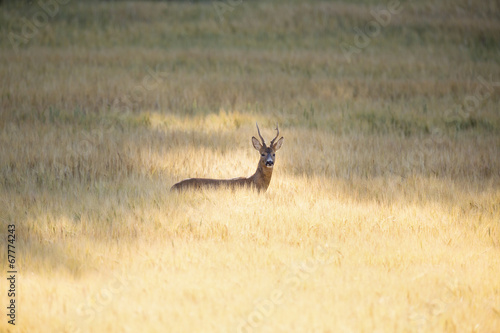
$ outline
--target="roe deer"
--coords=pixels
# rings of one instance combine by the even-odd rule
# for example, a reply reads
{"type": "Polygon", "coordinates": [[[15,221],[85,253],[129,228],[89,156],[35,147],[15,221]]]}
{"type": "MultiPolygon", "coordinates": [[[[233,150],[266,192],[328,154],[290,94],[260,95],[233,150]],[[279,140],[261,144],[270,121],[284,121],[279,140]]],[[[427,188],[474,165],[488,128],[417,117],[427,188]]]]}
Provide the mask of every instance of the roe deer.
{"type": "Polygon", "coordinates": [[[275,141],[279,135],[279,131],[278,126],[276,127],[277,135],[270,143],[270,147],[267,147],[263,138],[260,133],[258,125],[256,124],[258,132],[261,142],[253,136],[252,139],[252,143],[254,148],[259,151],[261,157],[258,164],[256,172],[248,178],[242,177],[230,179],[218,179],[192,178],[186,179],[172,186],[171,190],[180,190],[188,188],[193,188],[198,189],[202,187],[213,187],[226,186],[231,188],[242,187],[250,187],[255,188],[259,191],[266,191],[270,183],[271,178],[275,161],[275,152],[281,148],[284,139],[282,136],[276,143],[275,141]]]}

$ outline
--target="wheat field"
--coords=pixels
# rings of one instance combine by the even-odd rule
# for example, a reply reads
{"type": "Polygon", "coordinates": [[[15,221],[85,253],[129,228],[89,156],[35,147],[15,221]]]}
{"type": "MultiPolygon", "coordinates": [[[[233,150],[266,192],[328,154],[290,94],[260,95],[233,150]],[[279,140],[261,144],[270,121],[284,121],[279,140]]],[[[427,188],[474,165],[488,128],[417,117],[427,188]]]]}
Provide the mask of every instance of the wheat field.
{"type": "Polygon", "coordinates": [[[0,2],[0,214],[1,332],[500,332],[500,5],[498,1],[399,2],[253,1],[94,2],[54,0],[44,9],[38,2],[0,2]],[[285,141],[277,156],[270,188],[261,194],[250,189],[210,189],[172,193],[168,188],[186,177],[229,178],[252,175],[260,157],[251,144],[257,121],[268,143],[278,122],[285,141]],[[15,225],[16,325],[8,324],[9,286],[8,225],[15,225]]]}

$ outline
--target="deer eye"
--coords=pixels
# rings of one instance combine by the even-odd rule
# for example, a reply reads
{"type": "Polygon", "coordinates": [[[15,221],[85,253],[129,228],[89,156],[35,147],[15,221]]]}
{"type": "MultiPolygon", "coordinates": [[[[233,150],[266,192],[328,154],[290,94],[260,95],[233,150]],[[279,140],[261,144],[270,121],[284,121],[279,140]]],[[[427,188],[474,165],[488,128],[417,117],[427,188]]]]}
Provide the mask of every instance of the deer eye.
{"type": "Polygon", "coordinates": [[[272,154],[274,158],[275,156],[274,152],[273,154],[272,154]]]}
{"type": "Polygon", "coordinates": [[[261,154],[262,157],[266,156],[264,155],[266,154],[261,154]]]}

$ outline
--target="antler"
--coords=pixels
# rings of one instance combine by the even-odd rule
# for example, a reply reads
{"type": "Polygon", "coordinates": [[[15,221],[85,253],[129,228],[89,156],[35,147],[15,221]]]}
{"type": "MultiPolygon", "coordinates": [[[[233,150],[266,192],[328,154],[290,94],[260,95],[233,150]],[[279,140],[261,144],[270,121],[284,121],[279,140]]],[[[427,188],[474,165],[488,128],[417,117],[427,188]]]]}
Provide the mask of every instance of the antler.
{"type": "Polygon", "coordinates": [[[270,146],[273,146],[275,140],[278,138],[279,134],[278,123],[276,127],[277,133],[277,134],[275,138],[270,142],[270,146]]]}
{"type": "Polygon", "coordinates": [[[266,146],[265,142],[262,136],[261,135],[260,130],[257,123],[256,124],[258,132],[258,134],[262,142],[262,145],[265,146],[266,146]]]}

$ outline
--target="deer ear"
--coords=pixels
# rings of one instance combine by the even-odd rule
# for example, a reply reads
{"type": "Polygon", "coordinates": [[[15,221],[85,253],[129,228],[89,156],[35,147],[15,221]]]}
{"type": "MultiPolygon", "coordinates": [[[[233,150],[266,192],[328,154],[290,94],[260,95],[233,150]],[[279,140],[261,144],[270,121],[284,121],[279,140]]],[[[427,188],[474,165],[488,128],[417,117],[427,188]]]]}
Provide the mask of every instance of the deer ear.
{"type": "Polygon", "coordinates": [[[284,138],[285,137],[281,137],[277,142],[273,144],[273,147],[275,151],[279,150],[281,148],[284,138]]]}
{"type": "Polygon", "coordinates": [[[260,150],[262,148],[262,144],[259,141],[259,140],[254,137],[252,137],[252,143],[254,147],[256,150],[260,150]]]}

